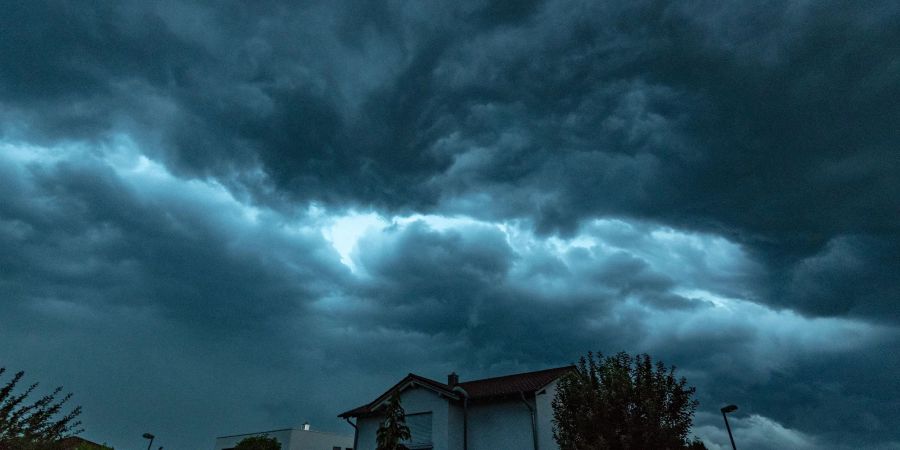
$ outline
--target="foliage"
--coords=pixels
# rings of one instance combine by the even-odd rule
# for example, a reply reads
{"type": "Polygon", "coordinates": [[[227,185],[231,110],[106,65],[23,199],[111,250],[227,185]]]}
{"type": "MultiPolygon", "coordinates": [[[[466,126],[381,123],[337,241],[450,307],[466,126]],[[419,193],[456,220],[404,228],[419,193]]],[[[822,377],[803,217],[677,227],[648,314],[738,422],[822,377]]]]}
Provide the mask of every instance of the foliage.
{"type": "Polygon", "coordinates": [[[248,437],[240,441],[234,448],[234,450],[281,450],[281,445],[275,438],[266,436],[251,436],[253,437],[248,437]]]}
{"type": "MultiPolygon", "coordinates": [[[[17,385],[24,376],[24,372],[18,372],[0,390],[0,450],[37,450],[54,449],[60,439],[82,432],[77,428],[81,423],[75,419],[81,412],[81,407],[77,406],[67,414],[60,416],[63,406],[71,399],[71,393],[57,399],[63,388],[58,387],[49,394],[29,403],[25,400],[38,388],[38,383],[34,383],[20,393],[14,392],[17,385]]],[[[0,366],[0,376],[7,370],[0,366]]]]}
{"type": "Polygon", "coordinates": [[[386,412],[386,417],[377,431],[377,450],[401,450],[407,448],[400,442],[411,438],[410,430],[405,422],[405,412],[401,404],[400,397],[398,392],[394,392],[389,401],[386,412]]]}
{"type": "Polygon", "coordinates": [[[702,443],[688,438],[697,401],[692,399],[695,389],[687,386],[685,378],[676,379],[674,365],[669,369],[661,362],[653,363],[649,355],[644,354],[633,357],[623,352],[611,357],[590,353],[581,358],[575,370],[560,379],[556,396],[552,403],[554,420],[554,436],[562,450],[706,449],[702,443]]]}

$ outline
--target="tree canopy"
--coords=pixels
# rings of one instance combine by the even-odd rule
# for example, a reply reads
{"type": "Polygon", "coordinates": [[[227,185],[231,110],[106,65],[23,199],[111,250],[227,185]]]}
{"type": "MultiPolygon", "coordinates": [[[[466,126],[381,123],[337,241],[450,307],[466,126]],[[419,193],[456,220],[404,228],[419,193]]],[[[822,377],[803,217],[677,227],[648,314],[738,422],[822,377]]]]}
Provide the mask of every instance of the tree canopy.
{"type": "Polygon", "coordinates": [[[253,436],[242,439],[234,448],[234,450],[281,450],[281,445],[274,437],[262,436],[253,436]]]}
{"type": "Polygon", "coordinates": [[[411,435],[409,427],[405,424],[405,412],[401,404],[400,396],[398,392],[394,392],[390,398],[386,411],[386,417],[377,431],[377,450],[405,450],[407,447],[400,442],[411,439],[411,435]]]}
{"type": "MultiPolygon", "coordinates": [[[[66,414],[62,414],[63,408],[72,396],[71,392],[59,398],[63,387],[58,387],[50,393],[30,402],[28,400],[40,384],[34,383],[21,392],[16,392],[16,387],[24,376],[24,372],[19,371],[0,390],[0,450],[15,449],[39,450],[54,449],[61,439],[75,435],[83,430],[77,429],[81,422],[76,420],[81,412],[81,407],[77,406],[66,414]]],[[[0,377],[6,372],[5,368],[0,367],[0,377]]]]}
{"type": "Polygon", "coordinates": [[[554,436],[562,450],[570,450],[705,449],[704,444],[689,438],[694,412],[699,402],[693,399],[695,388],[687,386],[686,378],[676,378],[674,365],[668,369],[662,361],[654,363],[648,354],[631,356],[623,352],[607,357],[590,353],[580,359],[575,370],[560,379],[553,403],[554,436]]]}

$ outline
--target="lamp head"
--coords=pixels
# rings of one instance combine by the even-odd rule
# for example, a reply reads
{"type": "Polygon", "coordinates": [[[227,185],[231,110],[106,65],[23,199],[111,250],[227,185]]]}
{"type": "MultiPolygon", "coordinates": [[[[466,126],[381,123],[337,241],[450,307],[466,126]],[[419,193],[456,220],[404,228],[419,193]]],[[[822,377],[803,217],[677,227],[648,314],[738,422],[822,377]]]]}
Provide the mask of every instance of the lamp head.
{"type": "Polygon", "coordinates": [[[148,433],[144,433],[142,437],[146,439],[154,439],[155,436],[152,434],[148,433]]]}
{"type": "Polygon", "coordinates": [[[735,405],[731,404],[721,408],[721,411],[724,415],[726,413],[730,413],[737,410],[739,408],[735,405]]]}

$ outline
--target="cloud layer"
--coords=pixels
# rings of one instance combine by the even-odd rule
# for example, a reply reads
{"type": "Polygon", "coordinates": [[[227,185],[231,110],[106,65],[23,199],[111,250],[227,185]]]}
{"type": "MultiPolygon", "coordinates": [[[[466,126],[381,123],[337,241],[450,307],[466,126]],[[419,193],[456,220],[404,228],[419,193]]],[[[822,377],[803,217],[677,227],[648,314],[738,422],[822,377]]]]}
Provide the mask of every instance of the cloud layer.
{"type": "Polygon", "coordinates": [[[68,384],[85,406],[88,434],[126,448],[150,426],[175,449],[208,445],[214,435],[310,422],[339,430],[334,414],[363,401],[411,370],[438,378],[455,369],[467,378],[569,363],[586,350],[648,352],[677,366],[697,387],[702,404],[696,432],[712,445],[723,445],[716,412],[721,403],[740,403],[735,432],[761,448],[896,445],[900,423],[880,411],[897,411],[898,330],[900,251],[898,124],[900,8],[886,1],[847,5],[834,2],[729,2],[691,6],[652,1],[621,4],[558,0],[509,3],[474,1],[445,6],[398,2],[310,5],[166,2],[80,5],[34,2],[0,12],[0,221],[0,365],[25,369],[46,384],[68,384]]]}

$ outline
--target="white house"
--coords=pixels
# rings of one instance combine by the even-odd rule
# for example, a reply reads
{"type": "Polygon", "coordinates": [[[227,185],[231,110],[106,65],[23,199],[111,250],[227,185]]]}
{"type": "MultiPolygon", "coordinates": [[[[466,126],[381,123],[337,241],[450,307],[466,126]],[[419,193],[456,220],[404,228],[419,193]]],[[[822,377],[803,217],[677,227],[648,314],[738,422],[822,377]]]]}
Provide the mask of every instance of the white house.
{"type": "Polygon", "coordinates": [[[559,450],[552,434],[552,401],[555,396],[557,380],[575,367],[569,366],[539,371],[461,382],[456,374],[449,374],[447,384],[413,374],[409,375],[371,402],[338,415],[356,427],[354,446],[355,450],[376,450],[376,432],[383,419],[383,413],[390,397],[395,392],[399,392],[412,437],[405,445],[412,450],[559,450]]]}
{"type": "Polygon", "coordinates": [[[320,431],[310,429],[309,424],[305,424],[301,427],[275,430],[260,432],[216,437],[215,450],[231,450],[243,439],[255,436],[265,436],[275,438],[281,445],[281,450],[353,450],[353,436],[320,431]]]}

